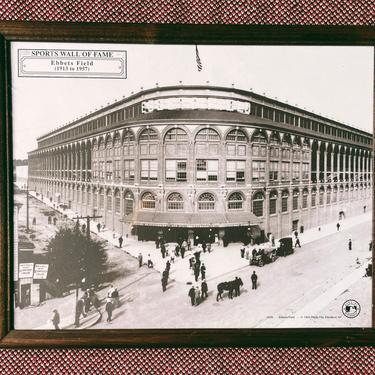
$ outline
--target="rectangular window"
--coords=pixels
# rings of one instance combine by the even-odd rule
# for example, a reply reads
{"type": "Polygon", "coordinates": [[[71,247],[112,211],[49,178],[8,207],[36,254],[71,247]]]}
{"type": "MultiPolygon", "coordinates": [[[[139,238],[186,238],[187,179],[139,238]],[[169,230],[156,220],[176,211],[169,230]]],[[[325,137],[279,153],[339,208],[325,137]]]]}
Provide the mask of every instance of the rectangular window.
{"type": "Polygon", "coordinates": [[[104,179],[105,167],[104,161],[100,161],[99,164],[99,177],[100,179],[104,179]]]}
{"type": "Polygon", "coordinates": [[[229,182],[244,182],[245,180],[245,161],[228,160],[227,163],[226,181],[229,182]]]}
{"type": "Polygon", "coordinates": [[[120,160],[115,160],[114,163],[114,177],[115,181],[119,181],[121,176],[120,173],[120,160]]]}
{"type": "Polygon", "coordinates": [[[218,177],[218,160],[206,160],[198,159],[196,162],[196,180],[199,181],[217,181],[218,177]]]}
{"type": "Polygon", "coordinates": [[[112,196],[110,194],[112,193],[109,193],[109,195],[107,195],[107,209],[108,211],[112,211],[112,196]]]}
{"type": "Polygon", "coordinates": [[[112,171],[113,166],[112,165],[112,161],[107,161],[106,164],[106,180],[108,181],[112,181],[113,173],[113,169],[112,171]]]}
{"type": "Polygon", "coordinates": [[[304,192],[302,198],[302,207],[303,209],[307,208],[307,200],[308,194],[304,192]]]}
{"type": "Polygon", "coordinates": [[[305,179],[309,179],[309,163],[303,163],[302,166],[302,179],[307,180],[305,179]]]}
{"type": "Polygon", "coordinates": [[[165,175],[166,181],[186,181],[187,179],[187,161],[185,160],[166,160],[166,168],[165,175]]]}
{"type": "Polygon", "coordinates": [[[140,170],[141,176],[141,180],[144,181],[156,181],[157,179],[157,171],[158,162],[155,158],[155,160],[141,160],[141,172],[140,170]]]}
{"type": "Polygon", "coordinates": [[[283,196],[281,200],[281,210],[283,213],[288,211],[288,196],[283,196]]]}
{"type": "Polygon", "coordinates": [[[278,158],[279,156],[279,148],[273,147],[271,147],[270,150],[270,157],[273,158],[278,158]]]}
{"type": "Polygon", "coordinates": [[[271,161],[269,165],[269,180],[272,181],[277,181],[278,179],[278,174],[279,162],[275,161],[271,161]]]}
{"type": "Polygon", "coordinates": [[[293,180],[299,180],[300,178],[300,163],[293,163],[293,180]]]}
{"type": "Polygon", "coordinates": [[[123,175],[124,181],[134,181],[135,173],[135,164],[134,160],[124,160],[124,164],[123,175]]]}
{"type": "Polygon", "coordinates": [[[275,198],[270,198],[269,205],[269,214],[271,215],[276,214],[276,209],[277,199],[275,198]]]}
{"type": "Polygon", "coordinates": [[[265,161],[253,161],[252,164],[252,180],[253,182],[260,181],[264,181],[265,179],[265,161]]]}
{"type": "Polygon", "coordinates": [[[287,181],[290,179],[290,163],[288,162],[282,162],[282,166],[281,164],[282,169],[281,174],[281,178],[282,180],[287,181]]]}

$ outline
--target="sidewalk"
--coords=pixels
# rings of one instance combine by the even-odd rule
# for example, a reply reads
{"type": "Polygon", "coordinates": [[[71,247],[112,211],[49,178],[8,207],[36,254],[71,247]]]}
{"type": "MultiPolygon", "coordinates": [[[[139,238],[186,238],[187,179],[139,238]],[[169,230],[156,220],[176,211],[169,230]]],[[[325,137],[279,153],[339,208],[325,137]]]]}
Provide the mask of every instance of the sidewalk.
{"type": "MultiPolygon", "coordinates": [[[[213,243],[211,252],[201,253],[201,261],[205,264],[207,269],[206,276],[207,281],[223,277],[228,273],[248,267],[249,263],[248,259],[240,257],[240,249],[243,243],[231,243],[225,248],[213,243]]],[[[90,226],[91,232],[95,233],[98,237],[110,243],[119,249],[127,253],[136,258],[141,252],[143,259],[143,263],[146,264],[149,253],[154,265],[154,269],[162,273],[170,257],[162,258],[160,249],[156,249],[155,244],[151,241],[145,242],[141,242],[133,238],[124,238],[122,249],[119,248],[118,238],[118,234],[106,228],[98,233],[97,228],[97,222],[92,220],[90,226]]],[[[184,260],[180,257],[175,257],[175,263],[171,264],[170,279],[185,283],[194,283],[194,276],[192,270],[189,269],[189,258],[193,256],[193,251],[186,251],[184,260]]],[[[336,222],[321,226],[308,229],[299,235],[302,247],[303,245],[337,233],[336,222]]],[[[371,220],[371,210],[363,214],[340,220],[340,231],[344,229],[346,230],[359,224],[371,220]]],[[[59,208],[54,208],[59,212],[66,215],[71,219],[79,215],[73,211],[68,209],[63,210],[59,208]]],[[[170,251],[175,247],[176,243],[168,243],[166,249],[170,251]]],[[[47,199],[43,199],[43,203],[53,208],[53,204],[47,199]]],[[[85,220],[79,220],[82,226],[85,220]]],[[[370,234],[367,243],[372,239],[370,234]]],[[[255,245],[256,249],[262,245],[255,245]]],[[[279,239],[275,239],[276,245],[279,239]]],[[[40,194],[37,199],[41,200],[40,194]]],[[[294,234],[289,235],[294,238],[294,234]]],[[[251,246],[249,250],[251,255],[251,246]]],[[[34,192],[30,193],[35,196],[34,192]]]]}

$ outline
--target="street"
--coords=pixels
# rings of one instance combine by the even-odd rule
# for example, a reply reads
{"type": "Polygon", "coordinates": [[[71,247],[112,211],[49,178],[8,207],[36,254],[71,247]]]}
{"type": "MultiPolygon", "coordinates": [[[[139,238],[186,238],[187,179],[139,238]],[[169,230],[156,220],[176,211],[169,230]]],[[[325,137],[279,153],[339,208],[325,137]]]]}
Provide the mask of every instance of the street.
{"type": "MultiPolygon", "coordinates": [[[[250,266],[248,260],[240,258],[240,244],[231,244],[225,248],[214,245],[212,253],[202,253],[201,257],[207,268],[208,298],[197,306],[191,306],[188,292],[194,279],[189,266],[189,252],[184,259],[178,258],[172,263],[167,290],[163,293],[161,285],[161,272],[166,261],[152,242],[139,242],[133,239],[125,239],[123,249],[113,246],[118,241],[108,232],[99,234],[111,240],[107,243],[110,268],[108,281],[119,289],[121,306],[114,310],[112,323],[107,323],[105,317],[91,328],[257,328],[300,327],[365,327],[371,324],[371,278],[363,278],[370,254],[368,247],[371,230],[371,212],[341,221],[341,229],[337,233],[334,222],[331,227],[314,228],[301,235],[302,248],[297,248],[293,254],[262,267],[250,266]],[[244,284],[239,297],[229,299],[226,292],[223,300],[216,301],[217,283],[232,280],[236,277],[241,277],[244,284]],[[342,315],[342,304],[349,299],[355,299],[361,305],[361,313],[353,320],[342,315]],[[142,251],[144,263],[150,253],[156,267],[150,270],[145,266],[138,268],[136,255],[142,251]],[[250,276],[254,270],[258,275],[258,288],[252,291],[250,276]],[[353,250],[348,250],[349,237],[353,243],[353,250]]],[[[72,294],[67,297],[45,301],[41,306],[16,311],[15,326],[20,329],[44,327],[53,308],[58,308],[62,315],[74,316],[74,299],[72,294]],[[32,311],[39,312],[30,317],[32,311]]],[[[37,228],[43,216],[40,211],[44,206],[36,201],[33,214],[37,215],[37,228]]],[[[52,235],[55,229],[43,223],[44,238],[52,235]]],[[[97,293],[101,299],[105,299],[107,287],[97,293]]]]}

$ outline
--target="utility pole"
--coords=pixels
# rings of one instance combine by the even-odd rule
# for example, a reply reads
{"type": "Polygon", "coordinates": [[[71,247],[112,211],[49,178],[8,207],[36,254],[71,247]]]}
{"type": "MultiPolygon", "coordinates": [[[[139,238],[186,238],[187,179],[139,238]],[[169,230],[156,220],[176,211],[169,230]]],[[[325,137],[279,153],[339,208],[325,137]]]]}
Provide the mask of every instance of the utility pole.
{"type": "MultiPolygon", "coordinates": [[[[94,215],[92,216],[86,215],[88,216],[81,216],[73,217],[72,219],[74,220],[85,219],[87,224],[86,225],[86,234],[88,241],[90,238],[90,221],[91,219],[102,218],[102,216],[98,216],[94,215]]],[[[77,280],[76,287],[76,304],[78,300],[78,293],[79,295],[78,288],[79,290],[78,285],[79,282],[77,280]]],[[[84,279],[83,279],[79,281],[86,280],[86,276],[84,279]]]]}
{"type": "Polygon", "coordinates": [[[29,232],[29,194],[28,185],[26,185],[26,232],[29,232]]]}
{"type": "Polygon", "coordinates": [[[91,219],[102,218],[102,216],[98,216],[94,215],[92,216],[86,215],[88,216],[79,216],[71,218],[74,220],[85,219],[86,221],[86,235],[89,240],[90,237],[90,221],[91,219]]]}

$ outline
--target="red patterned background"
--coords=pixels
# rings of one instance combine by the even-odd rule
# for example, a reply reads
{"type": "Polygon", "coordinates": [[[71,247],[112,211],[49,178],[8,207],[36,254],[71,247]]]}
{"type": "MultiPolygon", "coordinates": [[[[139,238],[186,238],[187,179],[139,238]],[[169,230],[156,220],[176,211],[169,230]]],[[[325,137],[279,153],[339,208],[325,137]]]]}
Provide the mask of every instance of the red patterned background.
{"type": "MultiPolygon", "coordinates": [[[[0,350],[0,375],[80,374],[85,375],[132,374],[294,374],[375,374],[375,349],[368,347],[360,348],[304,348],[282,349],[265,348],[231,349],[107,349],[85,350],[0,350]]],[[[92,22],[184,23],[260,24],[341,25],[375,25],[375,4],[373,0],[258,0],[254,1],[236,0],[122,0],[0,0],[0,20],[92,22]]]]}

